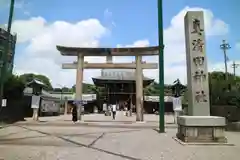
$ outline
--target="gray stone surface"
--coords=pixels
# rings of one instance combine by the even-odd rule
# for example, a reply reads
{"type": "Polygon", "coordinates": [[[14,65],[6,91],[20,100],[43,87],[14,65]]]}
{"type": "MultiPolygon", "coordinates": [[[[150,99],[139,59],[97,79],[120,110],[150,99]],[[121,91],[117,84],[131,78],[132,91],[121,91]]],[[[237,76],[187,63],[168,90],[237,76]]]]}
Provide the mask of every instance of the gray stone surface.
{"type": "Polygon", "coordinates": [[[179,116],[177,120],[178,126],[178,130],[177,137],[184,142],[193,142],[218,143],[227,143],[227,140],[225,136],[225,118],[223,117],[209,116],[179,116]]]}
{"type": "MultiPolygon", "coordinates": [[[[108,127],[112,127],[119,128],[117,127],[126,128],[157,128],[159,125],[159,116],[157,115],[149,114],[145,114],[144,116],[145,122],[143,123],[137,123],[136,120],[136,115],[134,114],[130,117],[126,117],[124,112],[117,112],[116,116],[116,120],[112,120],[112,116],[104,116],[104,114],[89,114],[82,116],[83,120],[84,121],[73,124],[71,119],[72,119],[71,115],[64,115],[53,117],[41,117],[39,118],[40,122],[34,122],[33,124],[32,118],[26,118],[26,121],[19,122],[16,124],[32,126],[33,125],[38,125],[38,126],[42,125],[47,126],[45,125],[52,126],[70,126],[74,125],[83,126],[93,127],[95,126],[108,127]]],[[[165,117],[166,127],[171,128],[176,128],[176,124],[174,124],[174,116],[172,115],[165,115],[165,117]]]]}
{"type": "Polygon", "coordinates": [[[226,124],[225,118],[224,117],[210,116],[180,116],[177,118],[177,122],[179,125],[188,126],[196,126],[200,127],[201,126],[213,126],[211,127],[216,126],[223,126],[223,128],[226,124]]]}
{"type": "MultiPolygon", "coordinates": [[[[46,125],[38,126],[37,123],[32,122],[31,126],[22,124],[18,126],[12,126],[0,129],[0,159],[9,160],[73,160],[85,159],[90,160],[171,160],[200,160],[204,159],[209,160],[224,160],[229,159],[234,160],[238,160],[240,155],[240,144],[239,133],[229,132],[226,133],[230,143],[235,143],[235,146],[187,146],[181,145],[171,137],[175,137],[176,129],[166,129],[166,133],[160,134],[152,129],[141,129],[103,127],[99,126],[93,127],[88,127],[76,125],[68,121],[65,123],[71,123],[71,126],[50,126],[46,125]]],[[[71,117],[62,116],[58,117],[46,117],[45,120],[49,119],[49,123],[57,124],[54,121],[64,121],[65,119],[71,117]]],[[[101,119],[97,116],[91,115],[87,118],[92,118],[93,122],[96,118],[101,119]]],[[[102,121],[97,124],[106,123],[110,123],[110,122],[102,121]]],[[[128,117],[121,117],[123,122],[128,117]]],[[[119,122],[111,122],[118,124],[119,122]]],[[[148,125],[147,121],[144,125],[148,125]]]]}
{"type": "Polygon", "coordinates": [[[225,118],[221,117],[210,117],[210,107],[208,74],[207,65],[207,59],[205,49],[205,36],[204,19],[204,15],[203,11],[188,11],[184,18],[185,30],[186,58],[187,66],[188,95],[188,116],[184,116],[178,117],[178,128],[177,137],[181,140],[185,142],[227,142],[224,132],[225,132],[225,118]]]}
{"type": "MultiPolygon", "coordinates": [[[[136,116],[133,112],[133,115],[128,117],[126,116],[124,111],[117,111],[115,120],[112,119],[112,116],[106,116],[103,114],[86,114],[82,116],[82,120],[85,122],[136,122],[136,116]]],[[[50,122],[54,122],[58,123],[58,122],[62,123],[63,122],[67,122],[72,120],[72,118],[71,114],[67,114],[69,115],[62,115],[54,117],[40,117],[39,120],[42,121],[50,122]]],[[[151,114],[144,114],[144,118],[145,122],[152,123],[158,123],[159,121],[159,115],[151,114]]],[[[168,114],[170,115],[165,115],[165,122],[168,124],[173,124],[174,122],[174,115],[172,114],[168,114]]],[[[25,122],[31,122],[32,118],[24,118],[28,121],[25,122]]]]}
{"type": "Polygon", "coordinates": [[[223,143],[227,143],[227,139],[225,136],[225,130],[224,126],[218,127],[220,126],[206,126],[208,127],[202,126],[187,126],[179,125],[178,128],[178,132],[176,136],[178,139],[184,142],[191,143],[202,143],[206,144],[213,143],[217,143],[221,144],[223,143]]]}
{"type": "Polygon", "coordinates": [[[208,74],[207,65],[207,59],[205,49],[205,33],[204,26],[203,11],[188,11],[185,17],[185,33],[186,55],[187,68],[188,96],[188,115],[195,116],[206,116],[210,115],[209,94],[208,74]],[[196,25],[199,24],[199,26],[196,25]]]}

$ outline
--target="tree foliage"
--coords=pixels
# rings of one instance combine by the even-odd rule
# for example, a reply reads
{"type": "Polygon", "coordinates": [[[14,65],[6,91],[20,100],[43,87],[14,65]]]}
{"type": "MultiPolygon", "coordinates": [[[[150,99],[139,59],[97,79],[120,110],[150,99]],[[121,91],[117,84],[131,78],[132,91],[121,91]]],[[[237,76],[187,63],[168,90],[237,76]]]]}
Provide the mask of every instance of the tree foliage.
{"type": "Polygon", "coordinates": [[[24,89],[25,88],[25,84],[24,83],[20,77],[15,75],[9,75],[6,80],[4,84],[4,97],[8,99],[9,101],[9,99],[16,100],[22,98],[24,89]]]}
{"type": "MultiPolygon", "coordinates": [[[[235,76],[233,74],[229,73],[228,74],[228,81],[225,80],[225,73],[223,72],[213,72],[209,73],[209,82],[210,98],[211,104],[216,105],[233,105],[240,106],[240,77],[238,76],[233,77],[235,76]]],[[[150,85],[144,89],[145,95],[154,96],[159,96],[160,94],[160,90],[159,85],[155,82],[150,85]]],[[[165,95],[171,95],[172,93],[171,89],[171,85],[165,85],[164,87],[164,91],[165,95]]],[[[187,89],[184,93],[183,97],[183,103],[187,103],[188,99],[187,93],[187,89]]]]}
{"type": "MultiPolygon", "coordinates": [[[[82,92],[85,94],[89,94],[93,92],[92,89],[97,88],[95,85],[91,84],[83,83],[82,86],[82,92]]],[[[74,92],[76,91],[76,85],[73,85],[71,89],[68,90],[72,90],[70,91],[74,92]]]]}
{"type": "Polygon", "coordinates": [[[235,105],[239,106],[240,101],[240,95],[239,97],[240,89],[239,85],[240,83],[240,77],[238,76],[234,77],[234,75],[229,73],[228,74],[228,81],[225,80],[225,73],[221,72],[211,72],[213,73],[209,73],[209,82],[210,94],[211,104],[228,105],[235,105]]]}
{"type": "MultiPolygon", "coordinates": [[[[225,80],[225,73],[221,72],[213,72],[209,73],[209,82],[210,98],[211,104],[216,105],[235,105],[240,106],[240,77],[238,76],[234,77],[234,75],[229,73],[228,74],[228,81],[225,80]]],[[[150,96],[158,96],[160,95],[160,91],[159,84],[155,82],[154,82],[148,86],[144,89],[144,94],[150,96]]],[[[101,94],[102,90],[104,89],[94,86],[96,85],[83,83],[83,93],[88,94],[101,94]]],[[[172,85],[165,85],[164,87],[164,91],[165,95],[171,96],[172,94],[172,88],[171,90],[172,85]]],[[[66,87],[62,88],[63,92],[75,92],[75,84],[72,88],[68,88],[66,87]]],[[[186,89],[183,93],[184,98],[183,103],[187,103],[188,98],[187,94],[187,90],[186,89]]],[[[61,88],[56,88],[55,91],[61,91],[61,88]]]]}
{"type": "Polygon", "coordinates": [[[26,73],[28,74],[24,74],[20,76],[20,78],[25,84],[32,81],[32,80],[36,79],[44,83],[47,87],[47,89],[52,90],[52,86],[48,77],[44,75],[39,75],[31,73],[26,73]]]}
{"type": "MultiPolygon", "coordinates": [[[[148,96],[158,96],[160,95],[160,91],[159,84],[155,82],[154,82],[145,88],[144,89],[144,94],[148,96]]],[[[165,95],[171,95],[172,91],[171,89],[171,85],[165,85],[164,87],[164,91],[165,95]]]]}
{"type": "MultiPolygon", "coordinates": [[[[98,88],[99,87],[94,86],[96,85],[84,83],[82,85],[84,86],[82,86],[83,88],[82,89],[84,94],[92,94],[96,92],[98,88]]],[[[58,92],[68,92],[75,93],[76,89],[76,85],[74,85],[70,88],[66,87],[60,88],[54,88],[53,91],[58,92]]]]}

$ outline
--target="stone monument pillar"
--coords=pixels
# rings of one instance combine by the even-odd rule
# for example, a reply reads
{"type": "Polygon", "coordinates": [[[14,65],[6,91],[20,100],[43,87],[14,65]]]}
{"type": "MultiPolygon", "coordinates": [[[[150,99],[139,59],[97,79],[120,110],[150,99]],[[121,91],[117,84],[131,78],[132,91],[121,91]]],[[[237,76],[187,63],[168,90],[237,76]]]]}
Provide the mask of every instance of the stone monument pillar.
{"type": "Polygon", "coordinates": [[[77,62],[76,79],[76,90],[75,99],[78,103],[76,104],[77,106],[78,120],[81,121],[82,119],[81,115],[82,109],[81,103],[80,105],[79,102],[82,101],[82,89],[83,73],[84,57],[84,55],[83,57],[80,53],[78,56],[77,62]]]}
{"type": "Polygon", "coordinates": [[[142,56],[136,56],[136,72],[135,70],[136,76],[136,121],[143,121],[143,79],[142,66],[141,64],[142,60],[142,56]]]}
{"type": "Polygon", "coordinates": [[[188,103],[189,104],[188,111],[188,115],[195,116],[210,116],[209,91],[208,74],[207,63],[207,59],[205,49],[205,34],[203,16],[203,12],[188,12],[185,18],[185,37],[186,53],[187,71],[188,93],[189,100],[188,103]]]}
{"type": "Polygon", "coordinates": [[[178,126],[178,130],[177,137],[181,140],[187,142],[226,142],[226,139],[224,135],[225,125],[225,117],[216,117],[210,116],[209,90],[207,63],[205,48],[205,35],[203,13],[202,11],[188,11],[185,17],[185,33],[186,53],[187,71],[187,75],[188,85],[187,83],[188,91],[188,116],[179,116],[177,120],[178,126]]]}

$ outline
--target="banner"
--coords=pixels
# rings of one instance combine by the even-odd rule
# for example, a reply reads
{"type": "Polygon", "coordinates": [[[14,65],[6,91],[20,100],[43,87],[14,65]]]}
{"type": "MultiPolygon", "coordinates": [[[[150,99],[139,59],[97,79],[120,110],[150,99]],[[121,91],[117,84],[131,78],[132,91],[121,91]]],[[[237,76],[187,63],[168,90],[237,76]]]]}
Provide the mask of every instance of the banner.
{"type": "Polygon", "coordinates": [[[33,95],[32,97],[31,108],[39,108],[40,102],[40,96],[37,96],[33,95]]]}
{"type": "Polygon", "coordinates": [[[173,97],[173,110],[176,111],[182,111],[182,106],[181,97],[173,97]]]}
{"type": "Polygon", "coordinates": [[[7,99],[2,99],[2,107],[6,107],[7,105],[7,99]]]}

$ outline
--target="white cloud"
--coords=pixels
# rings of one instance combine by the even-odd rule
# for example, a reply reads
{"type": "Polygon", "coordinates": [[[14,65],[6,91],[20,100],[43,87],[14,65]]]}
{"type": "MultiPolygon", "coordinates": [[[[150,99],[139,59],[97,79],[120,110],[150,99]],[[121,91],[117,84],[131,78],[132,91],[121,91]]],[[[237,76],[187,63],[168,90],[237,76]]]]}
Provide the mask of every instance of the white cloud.
{"type": "MultiPolygon", "coordinates": [[[[224,62],[217,62],[219,63],[211,64],[210,63],[209,70],[210,71],[218,71],[225,72],[225,66],[224,62]]],[[[227,64],[227,68],[228,72],[233,74],[234,73],[233,68],[232,66],[234,62],[233,61],[228,61],[227,64]]],[[[240,76],[240,65],[239,67],[240,63],[240,60],[236,60],[238,61],[235,61],[235,64],[237,64],[235,71],[237,76],[240,76]]]]}
{"type": "MultiPolygon", "coordinates": [[[[41,17],[36,17],[28,20],[16,20],[13,24],[13,30],[19,34],[18,38],[18,42],[28,42],[29,44],[26,48],[23,56],[17,58],[16,63],[16,68],[15,72],[20,73],[28,73],[32,72],[47,75],[52,81],[53,85],[59,84],[68,86],[72,86],[75,82],[75,70],[61,70],[61,62],[72,62],[77,58],[69,57],[63,57],[56,49],[56,45],[62,45],[86,47],[98,47],[102,37],[109,33],[109,28],[104,26],[96,19],[91,19],[85,20],[75,23],[70,23],[63,21],[57,21],[53,23],[47,23],[45,19],[41,17]]],[[[210,36],[228,33],[228,25],[219,19],[216,19],[211,11],[200,8],[192,8],[186,7],[181,11],[172,19],[169,27],[164,30],[165,52],[164,62],[165,70],[165,83],[172,83],[176,78],[180,78],[181,82],[186,82],[185,53],[183,19],[187,10],[203,10],[205,13],[205,24],[208,37],[210,36]]],[[[84,82],[91,82],[91,78],[100,75],[100,70],[84,70],[84,82]]],[[[150,44],[147,38],[142,40],[138,40],[129,45],[118,45],[118,47],[123,46],[149,46],[150,44]]],[[[144,72],[146,76],[156,79],[158,82],[158,70],[145,70],[144,72]]],[[[114,57],[114,62],[129,62],[134,61],[134,57],[114,57]]],[[[88,57],[85,59],[89,62],[104,62],[106,57],[88,57]]],[[[149,62],[158,62],[158,56],[153,56],[151,57],[144,57],[143,60],[149,62]]],[[[107,17],[113,17],[109,10],[106,10],[104,15],[107,17]]]]}
{"type": "MultiPolygon", "coordinates": [[[[223,35],[227,34],[229,29],[227,24],[223,21],[221,19],[215,18],[211,10],[209,10],[201,8],[195,8],[185,7],[184,9],[180,11],[177,15],[172,18],[171,22],[169,27],[164,30],[164,41],[165,47],[164,51],[165,83],[172,83],[175,79],[179,78],[183,83],[187,83],[186,72],[186,61],[184,29],[184,17],[187,11],[199,11],[199,10],[204,12],[204,18],[206,35],[208,36],[212,36],[223,35]]],[[[154,70],[156,71],[144,71],[147,76],[153,77],[153,75],[157,78],[155,78],[158,82],[158,70],[154,70]]],[[[157,61],[159,57],[151,57],[147,59],[150,61],[157,61]]],[[[213,66],[209,65],[209,66],[210,71],[213,66]]]]}
{"type": "MultiPolygon", "coordinates": [[[[32,18],[28,20],[15,21],[13,24],[13,30],[19,33],[19,42],[27,42],[30,44],[26,47],[24,55],[17,58],[16,65],[16,73],[28,73],[32,72],[47,75],[52,81],[53,85],[60,84],[68,86],[72,86],[75,81],[75,70],[61,70],[61,62],[72,62],[77,58],[71,57],[63,57],[56,49],[56,45],[84,46],[85,47],[95,47],[99,46],[99,40],[107,33],[107,29],[96,19],[90,19],[81,21],[74,24],[69,23],[62,21],[57,21],[51,24],[47,24],[43,18],[40,17],[36,18],[32,18]],[[32,31],[28,32],[31,27],[32,31]]],[[[85,70],[84,77],[84,81],[90,82],[93,75],[97,75],[101,72],[98,70],[85,70]]],[[[105,58],[103,57],[90,57],[85,59],[90,62],[104,62],[105,58]]]]}
{"type": "Polygon", "coordinates": [[[150,45],[150,43],[148,39],[143,39],[145,40],[138,40],[136,41],[132,44],[128,45],[124,45],[118,44],[117,47],[146,47],[150,45]]]}
{"type": "Polygon", "coordinates": [[[200,8],[196,7],[196,8],[185,7],[184,9],[180,11],[177,15],[172,18],[170,25],[170,27],[166,29],[164,33],[165,35],[165,41],[176,42],[182,42],[184,38],[184,17],[188,10],[189,11],[203,11],[204,13],[204,18],[205,28],[207,36],[222,35],[226,35],[224,34],[228,33],[229,29],[228,25],[225,22],[220,19],[214,17],[214,15],[211,10],[200,8]]]}
{"type": "MultiPolygon", "coordinates": [[[[223,21],[214,17],[213,13],[209,10],[201,8],[192,8],[186,7],[177,14],[177,15],[172,18],[171,22],[169,27],[164,30],[164,42],[165,46],[164,53],[164,69],[165,83],[171,84],[175,80],[178,78],[184,83],[187,83],[186,72],[185,40],[184,29],[184,17],[187,11],[199,11],[199,10],[204,12],[204,16],[206,35],[209,36],[223,35],[228,33],[228,25],[223,21]]],[[[145,76],[153,78],[157,81],[159,80],[159,70],[158,69],[154,70],[145,70],[144,72],[145,76]]],[[[154,56],[150,57],[144,57],[143,59],[148,62],[158,62],[158,56],[154,56]]],[[[137,41],[132,45],[126,45],[129,46],[135,46],[136,43],[140,44],[143,46],[149,45],[148,40],[143,40],[141,41],[137,41]]],[[[219,71],[220,65],[209,65],[208,67],[212,72],[213,68],[219,71]]]]}
{"type": "Polygon", "coordinates": [[[40,17],[33,17],[28,20],[17,20],[13,22],[12,26],[12,30],[16,32],[17,32],[17,39],[18,43],[20,43],[28,41],[37,36],[41,33],[43,33],[45,28],[47,24],[46,20],[44,18],[40,17]]]}

